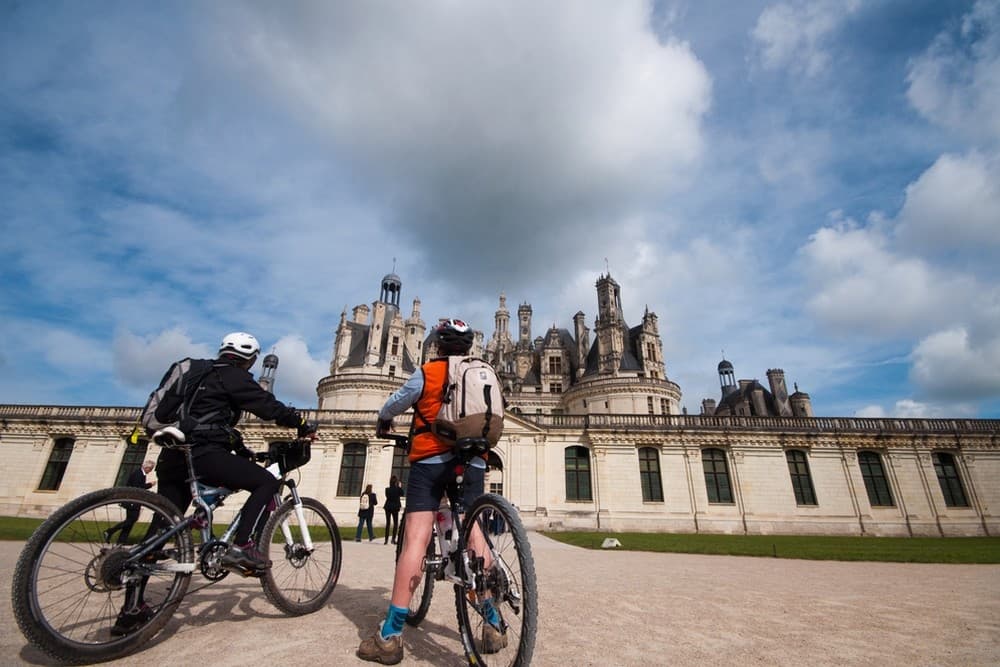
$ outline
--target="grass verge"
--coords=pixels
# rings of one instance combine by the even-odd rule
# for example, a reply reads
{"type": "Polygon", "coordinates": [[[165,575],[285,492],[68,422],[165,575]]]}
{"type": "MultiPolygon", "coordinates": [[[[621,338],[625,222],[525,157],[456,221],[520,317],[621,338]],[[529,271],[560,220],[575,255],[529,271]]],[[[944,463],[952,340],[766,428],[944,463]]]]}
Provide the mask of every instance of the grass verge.
{"type": "Polygon", "coordinates": [[[618,550],[769,557],[822,560],[939,563],[970,563],[989,564],[1000,563],[1000,537],[906,538],[899,537],[725,535],[644,533],[545,532],[546,536],[561,542],[590,549],[599,549],[606,538],[616,538],[621,544],[618,550]]]}

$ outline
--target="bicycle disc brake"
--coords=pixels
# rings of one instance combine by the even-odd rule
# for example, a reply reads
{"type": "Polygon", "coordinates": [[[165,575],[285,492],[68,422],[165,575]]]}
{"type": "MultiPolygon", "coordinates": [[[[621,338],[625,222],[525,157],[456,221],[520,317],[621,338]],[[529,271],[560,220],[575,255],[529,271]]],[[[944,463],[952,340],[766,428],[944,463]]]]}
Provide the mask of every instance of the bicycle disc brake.
{"type": "Polygon", "coordinates": [[[228,545],[224,542],[218,540],[214,540],[203,545],[200,551],[200,570],[204,577],[210,581],[214,582],[222,579],[228,575],[229,570],[223,567],[221,563],[221,557],[228,551],[228,545]]]}

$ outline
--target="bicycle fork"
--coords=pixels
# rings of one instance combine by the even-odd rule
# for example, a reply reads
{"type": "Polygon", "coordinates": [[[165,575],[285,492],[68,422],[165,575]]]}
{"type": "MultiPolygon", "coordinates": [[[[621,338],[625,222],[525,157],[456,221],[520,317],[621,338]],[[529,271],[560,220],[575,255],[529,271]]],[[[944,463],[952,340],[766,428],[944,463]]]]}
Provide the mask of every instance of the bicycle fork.
{"type": "MultiPolygon", "coordinates": [[[[301,531],[301,539],[305,550],[309,553],[314,552],[314,546],[308,526],[304,514],[302,501],[295,484],[293,480],[288,480],[286,483],[291,493],[294,511],[301,531]]],[[[290,547],[295,544],[295,541],[288,520],[281,522],[281,529],[286,545],[290,547]]]]}

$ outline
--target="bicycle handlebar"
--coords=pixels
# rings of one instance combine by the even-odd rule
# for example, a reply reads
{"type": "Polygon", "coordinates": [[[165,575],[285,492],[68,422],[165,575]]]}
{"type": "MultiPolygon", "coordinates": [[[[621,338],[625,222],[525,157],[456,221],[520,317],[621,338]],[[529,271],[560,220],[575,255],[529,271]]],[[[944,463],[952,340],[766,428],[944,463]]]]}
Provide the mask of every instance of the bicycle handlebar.
{"type": "Polygon", "coordinates": [[[394,441],[394,446],[406,448],[409,441],[409,436],[391,433],[385,433],[383,434],[377,434],[378,437],[394,441]]]}

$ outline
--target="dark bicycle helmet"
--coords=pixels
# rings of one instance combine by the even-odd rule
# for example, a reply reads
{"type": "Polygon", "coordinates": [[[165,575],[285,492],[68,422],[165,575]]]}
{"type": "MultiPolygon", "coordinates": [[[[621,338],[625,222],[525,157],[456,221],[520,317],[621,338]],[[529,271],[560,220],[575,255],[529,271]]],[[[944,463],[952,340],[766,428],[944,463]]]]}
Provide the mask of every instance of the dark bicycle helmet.
{"type": "Polygon", "coordinates": [[[443,355],[459,355],[467,353],[471,347],[474,339],[474,332],[468,324],[458,319],[446,319],[439,322],[434,331],[437,336],[437,344],[439,353],[443,355]]]}

